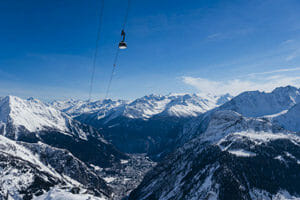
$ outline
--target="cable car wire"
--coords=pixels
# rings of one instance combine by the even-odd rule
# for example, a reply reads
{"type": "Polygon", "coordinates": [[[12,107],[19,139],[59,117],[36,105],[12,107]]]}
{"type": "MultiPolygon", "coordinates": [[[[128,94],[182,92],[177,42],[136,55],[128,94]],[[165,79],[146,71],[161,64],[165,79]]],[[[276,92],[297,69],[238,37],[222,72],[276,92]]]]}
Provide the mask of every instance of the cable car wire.
{"type": "Polygon", "coordinates": [[[112,70],[108,85],[106,92],[105,99],[107,99],[110,89],[113,77],[115,73],[116,66],[118,58],[119,52],[120,49],[118,48],[115,56],[112,70]]]}
{"type": "Polygon", "coordinates": [[[104,0],[101,0],[101,3],[99,17],[99,22],[98,26],[96,42],[95,51],[93,56],[92,67],[92,72],[90,81],[89,96],[89,102],[91,99],[92,93],[94,82],[95,75],[96,69],[97,56],[98,54],[99,49],[100,35],[101,37],[102,24],[104,5],[104,0]]]}
{"type": "MultiPolygon", "coordinates": [[[[118,47],[115,56],[113,64],[113,66],[111,74],[107,88],[105,96],[105,99],[107,99],[109,94],[110,89],[114,74],[115,74],[115,71],[118,59],[120,47],[118,47]]],[[[125,36],[125,32],[124,31],[127,23],[128,17],[130,6],[131,1],[129,0],[128,1],[128,3],[125,15],[124,20],[122,27],[121,39],[120,40],[123,38],[124,38],[122,41],[124,42],[125,36]]]]}
{"type": "Polygon", "coordinates": [[[124,31],[127,22],[129,11],[131,1],[129,0],[128,1],[128,3],[125,16],[124,19],[123,25],[122,28],[124,31]]]}

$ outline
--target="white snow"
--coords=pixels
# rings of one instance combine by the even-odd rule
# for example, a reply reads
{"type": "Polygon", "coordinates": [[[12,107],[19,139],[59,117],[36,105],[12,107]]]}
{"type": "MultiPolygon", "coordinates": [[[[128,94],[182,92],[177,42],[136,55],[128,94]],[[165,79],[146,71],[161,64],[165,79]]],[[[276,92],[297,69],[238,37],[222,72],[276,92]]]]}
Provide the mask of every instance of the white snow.
{"type": "Polygon", "coordinates": [[[121,158],[121,164],[126,164],[130,161],[126,160],[122,160],[121,158]]]}
{"type": "MultiPolygon", "coordinates": [[[[4,192],[9,192],[10,195],[14,194],[18,200],[19,195],[18,192],[27,187],[34,181],[34,172],[30,170],[23,172],[22,168],[18,168],[13,166],[8,166],[3,169],[0,168],[0,178],[1,176],[0,184],[0,188],[4,192]]],[[[23,160],[28,162],[35,166],[39,170],[47,173],[54,177],[59,178],[57,179],[62,179],[61,175],[58,174],[55,170],[50,167],[43,164],[39,159],[39,158],[26,148],[15,141],[9,139],[5,137],[0,135],[0,153],[15,157],[20,160],[23,160]]]]}
{"type": "Polygon", "coordinates": [[[70,192],[55,188],[56,189],[52,189],[48,192],[40,196],[37,196],[32,199],[37,200],[108,200],[108,198],[102,197],[96,197],[92,195],[88,194],[73,194],[70,192]]]}
{"type": "Polygon", "coordinates": [[[102,171],[104,169],[98,166],[96,166],[92,164],[89,165],[92,167],[97,171],[102,171]]]}
{"type": "MultiPolygon", "coordinates": [[[[73,179],[68,176],[57,173],[50,165],[46,165],[40,161],[38,154],[34,154],[28,149],[20,143],[9,139],[1,135],[0,136],[0,154],[6,154],[17,158],[17,159],[26,161],[30,163],[34,166],[39,170],[51,175],[59,180],[63,180],[66,183],[65,188],[75,187],[81,187],[82,185],[77,181],[73,179]]],[[[15,195],[14,199],[21,199],[22,194],[18,194],[18,192],[27,187],[34,181],[34,171],[30,170],[24,172],[21,168],[16,167],[12,166],[8,166],[4,168],[5,169],[0,168],[0,188],[4,193],[9,192],[10,195],[15,195]]],[[[41,196],[36,197],[33,199],[42,200],[59,200],[63,199],[70,200],[84,200],[88,199],[103,200],[109,199],[105,197],[101,198],[97,197],[87,194],[72,194],[68,191],[63,190],[55,188],[52,188],[50,191],[45,193],[41,196]]],[[[49,178],[45,175],[43,175],[45,180],[49,178]]],[[[55,186],[59,188],[59,185],[55,186]]],[[[41,145],[45,144],[39,143],[41,145]]]]}
{"type": "Polygon", "coordinates": [[[256,154],[252,152],[241,149],[236,149],[238,150],[229,150],[228,152],[238,157],[252,157],[256,156],[256,154]]]}
{"type": "Polygon", "coordinates": [[[238,132],[233,134],[233,135],[243,137],[247,137],[253,141],[260,144],[260,143],[267,142],[274,140],[283,139],[288,139],[294,142],[296,143],[294,144],[300,143],[300,139],[298,136],[291,134],[277,133],[265,132],[261,131],[257,132],[253,131],[241,131],[243,132],[238,132]]]}
{"type": "Polygon", "coordinates": [[[113,182],[116,178],[117,177],[104,177],[103,179],[108,183],[109,183],[113,182]]]}
{"type": "Polygon", "coordinates": [[[284,152],[286,156],[296,161],[298,165],[299,164],[300,166],[300,160],[299,160],[293,155],[288,152],[284,152]]]}
{"type": "Polygon", "coordinates": [[[91,101],[77,101],[73,100],[65,101],[56,101],[51,104],[54,107],[73,116],[77,116],[84,113],[97,113],[97,118],[98,120],[107,116],[109,116],[108,121],[113,119],[121,115],[126,117],[135,119],[140,118],[145,120],[150,118],[155,115],[161,114],[165,114],[170,116],[183,117],[187,117],[196,116],[209,110],[214,108],[231,99],[231,95],[216,96],[210,95],[188,94],[171,94],[163,96],[164,95],[155,95],[151,94],[137,99],[133,101],[129,102],[121,100],[113,100],[91,101]]]}
{"type": "Polygon", "coordinates": [[[280,154],[278,157],[277,155],[274,159],[281,161],[283,163],[285,163],[286,162],[282,156],[280,154]]]}
{"type": "Polygon", "coordinates": [[[48,127],[62,131],[67,131],[68,129],[66,125],[66,119],[63,114],[59,111],[51,107],[44,104],[38,100],[34,99],[30,99],[26,100],[13,96],[8,96],[0,99],[0,120],[2,123],[6,123],[10,121],[17,127],[24,126],[28,131],[32,132],[40,130],[43,130],[43,128],[48,127]]]}
{"type": "Polygon", "coordinates": [[[266,115],[262,117],[271,118],[278,117],[279,116],[287,113],[288,111],[289,110],[285,110],[281,111],[281,112],[270,115],[266,115]]]}
{"type": "Polygon", "coordinates": [[[23,146],[18,144],[17,142],[9,139],[5,137],[0,135],[0,152],[15,156],[22,159],[23,160],[30,162],[36,165],[40,168],[41,171],[44,171],[54,176],[59,177],[57,173],[54,170],[50,169],[43,164],[39,159],[38,157],[33,154],[33,153],[23,146]]]}
{"type": "Polygon", "coordinates": [[[171,94],[163,96],[161,95],[155,95],[151,95],[145,96],[141,98],[137,99],[129,104],[125,108],[124,115],[131,118],[140,118],[147,119],[155,115],[162,114],[164,113],[170,116],[183,117],[187,117],[196,116],[207,111],[216,107],[222,102],[228,101],[231,97],[227,95],[221,96],[217,96],[207,95],[205,96],[197,94],[171,94]],[[224,99],[221,102],[220,99],[222,98],[224,99]]]}
{"type": "Polygon", "coordinates": [[[273,195],[263,190],[255,189],[253,189],[250,193],[251,199],[256,200],[300,200],[300,197],[293,196],[286,191],[282,190],[277,192],[277,194],[273,195]]]}
{"type": "Polygon", "coordinates": [[[98,118],[99,119],[100,119],[108,115],[114,108],[121,107],[127,102],[123,100],[109,100],[111,99],[106,100],[88,101],[74,100],[70,99],[72,100],[62,101],[53,101],[50,105],[57,109],[62,111],[74,117],[78,116],[84,113],[93,113],[97,112],[98,118]]]}
{"type": "Polygon", "coordinates": [[[270,93],[255,91],[245,92],[233,98],[231,102],[225,103],[222,107],[222,109],[233,110],[241,114],[246,117],[259,117],[277,115],[282,112],[289,109],[296,104],[300,102],[300,96],[299,89],[294,87],[288,86],[286,87],[280,87],[275,89],[270,93]]]}

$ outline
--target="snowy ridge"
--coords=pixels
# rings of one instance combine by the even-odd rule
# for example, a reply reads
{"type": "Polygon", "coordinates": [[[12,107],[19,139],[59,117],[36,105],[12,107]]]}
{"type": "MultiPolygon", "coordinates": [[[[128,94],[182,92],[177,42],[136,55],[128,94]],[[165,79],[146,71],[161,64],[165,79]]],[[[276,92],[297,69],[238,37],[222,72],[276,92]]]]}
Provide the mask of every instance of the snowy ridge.
{"type": "Polygon", "coordinates": [[[231,96],[227,94],[222,96],[205,95],[193,94],[181,94],[157,95],[151,94],[137,99],[130,102],[119,100],[114,101],[109,99],[107,100],[90,102],[86,101],[76,101],[72,100],[66,101],[54,101],[50,105],[68,114],[76,117],[82,114],[93,113],[97,113],[98,120],[102,118],[107,117],[111,120],[119,116],[123,116],[134,119],[148,119],[156,115],[162,114],[164,115],[180,117],[191,117],[196,116],[226,102],[231,99],[231,96]]]}
{"type": "Polygon", "coordinates": [[[247,117],[262,117],[268,115],[273,115],[289,109],[295,105],[300,102],[300,89],[290,86],[280,87],[275,89],[269,93],[264,92],[254,91],[245,92],[235,97],[230,101],[221,106],[219,109],[224,110],[232,110],[237,112],[247,117]]]}
{"type": "Polygon", "coordinates": [[[17,127],[22,126],[30,132],[40,131],[47,127],[59,130],[63,132],[67,131],[68,129],[66,124],[66,120],[67,116],[59,111],[51,107],[47,106],[38,100],[31,98],[26,100],[13,96],[8,96],[0,99],[0,122],[5,123],[10,122],[17,127]]]}
{"type": "Polygon", "coordinates": [[[146,119],[150,118],[156,115],[163,115],[179,117],[194,117],[211,109],[214,108],[222,103],[231,99],[229,95],[218,96],[214,96],[210,95],[204,96],[196,94],[172,94],[163,96],[161,95],[155,95],[151,94],[137,99],[126,105],[123,112],[124,116],[135,119],[137,118],[146,119]]]}
{"type": "Polygon", "coordinates": [[[99,118],[103,118],[105,116],[113,109],[119,107],[121,107],[127,102],[123,100],[110,100],[112,99],[93,101],[86,101],[76,100],[70,99],[72,100],[62,101],[53,101],[53,102],[48,105],[50,105],[55,108],[70,115],[74,117],[78,116],[84,113],[93,113],[97,112],[99,117],[99,118]]]}
{"type": "Polygon", "coordinates": [[[246,117],[258,117],[262,119],[269,119],[272,123],[277,124],[288,130],[298,132],[300,131],[300,123],[298,117],[300,114],[300,89],[290,86],[285,87],[280,87],[275,89],[269,93],[261,92],[257,91],[245,92],[235,97],[231,100],[218,108],[214,110],[230,110],[235,111],[246,117]]]}
{"type": "Polygon", "coordinates": [[[93,129],[87,126],[82,124],[66,114],[58,110],[51,106],[47,105],[40,101],[36,99],[30,98],[26,100],[18,97],[12,96],[8,96],[0,99],[0,134],[4,135],[10,138],[14,138],[16,141],[21,136],[33,134],[39,137],[39,133],[44,132],[58,132],[70,136],[74,136],[84,140],[86,140],[90,137],[96,137],[103,142],[107,144],[107,141],[93,129]]]}
{"type": "Polygon", "coordinates": [[[90,194],[84,193],[78,194],[74,194],[61,189],[55,188],[53,188],[45,194],[35,197],[34,200],[89,200],[87,199],[96,200],[107,200],[107,198],[101,197],[96,197],[90,194]]]}
{"type": "Polygon", "coordinates": [[[18,144],[16,142],[5,137],[0,135],[0,149],[1,153],[4,153],[9,155],[13,155],[19,158],[27,161],[36,165],[40,170],[50,174],[55,177],[60,178],[62,177],[54,171],[56,170],[50,169],[43,164],[36,155],[33,155],[32,152],[23,146],[18,144]]]}
{"type": "Polygon", "coordinates": [[[91,163],[105,167],[111,166],[115,162],[120,162],[120,159],[126,158],[127,156],[116,149],[113,145],[106,141],[98,131],[90,126],[82,124],[74,119],[58,110],[39,101],[31,98],[31,99],[24,100],[17,97],[9,96],[1,99],[0,104],[1,121],[0,126],[0,134],[14,140],[36,142],[40,141],[52,146],[69,150],[73,154],[81,160],[85,162],[91,163]]]}

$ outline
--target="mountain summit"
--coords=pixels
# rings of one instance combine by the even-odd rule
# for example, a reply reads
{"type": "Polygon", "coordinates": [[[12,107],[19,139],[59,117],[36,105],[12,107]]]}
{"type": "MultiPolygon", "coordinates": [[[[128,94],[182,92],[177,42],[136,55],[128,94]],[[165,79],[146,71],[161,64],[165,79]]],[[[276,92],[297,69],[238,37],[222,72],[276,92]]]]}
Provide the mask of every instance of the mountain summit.
{"type": "Polygon", "coordinates": [[[0,134],[14,140],[29,142],[34,143],[39,141],[57,147],[66,149],[82,160],[89,163],[102,166],[103,167],[112,165],[115,162],[120,162],[120,159],[128,157],[114,148],[114,146],[107,142],[99,132],[91,127],[80,123],[64,113],[50,106],[46,105],[40,101],[32,98],[26,100],[13,96],[8,96],[0,99],[0,134]]]}
{"type": "Polygon", "coordinates": [[[67,121],[72,119],[61,112],[51,107],[47,106],[38,100],[31,98],[24,100],[18,97],[12,96],[7,96],[0,99],[0,122],[5,123],[9,123],[19,129],[23,128],[27,131],[31,132],[40,131],[44,130],[48,128],[54,129],[62,132],[66,132],[69,130],[67,126],[67,121]]]}

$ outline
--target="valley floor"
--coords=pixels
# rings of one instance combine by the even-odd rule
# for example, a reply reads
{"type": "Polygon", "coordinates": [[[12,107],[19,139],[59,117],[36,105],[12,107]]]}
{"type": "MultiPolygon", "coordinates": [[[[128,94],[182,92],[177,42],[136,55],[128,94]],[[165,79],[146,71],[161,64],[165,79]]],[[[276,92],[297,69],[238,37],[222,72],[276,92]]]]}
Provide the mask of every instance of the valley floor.
{"type": "Polygon", "coordinates": [[[156,163],[152,161],[144,154],[131,154],[130,159],[126,160],[122,160],[120,165],[116,165],[110,168],[104,168],[94,167],[98,173],[107,183],[113,190],[113,200],[120,200],[128,195],[134,189],[140,184],[142,180],[146,173],[156,165],[156,163]]]}

